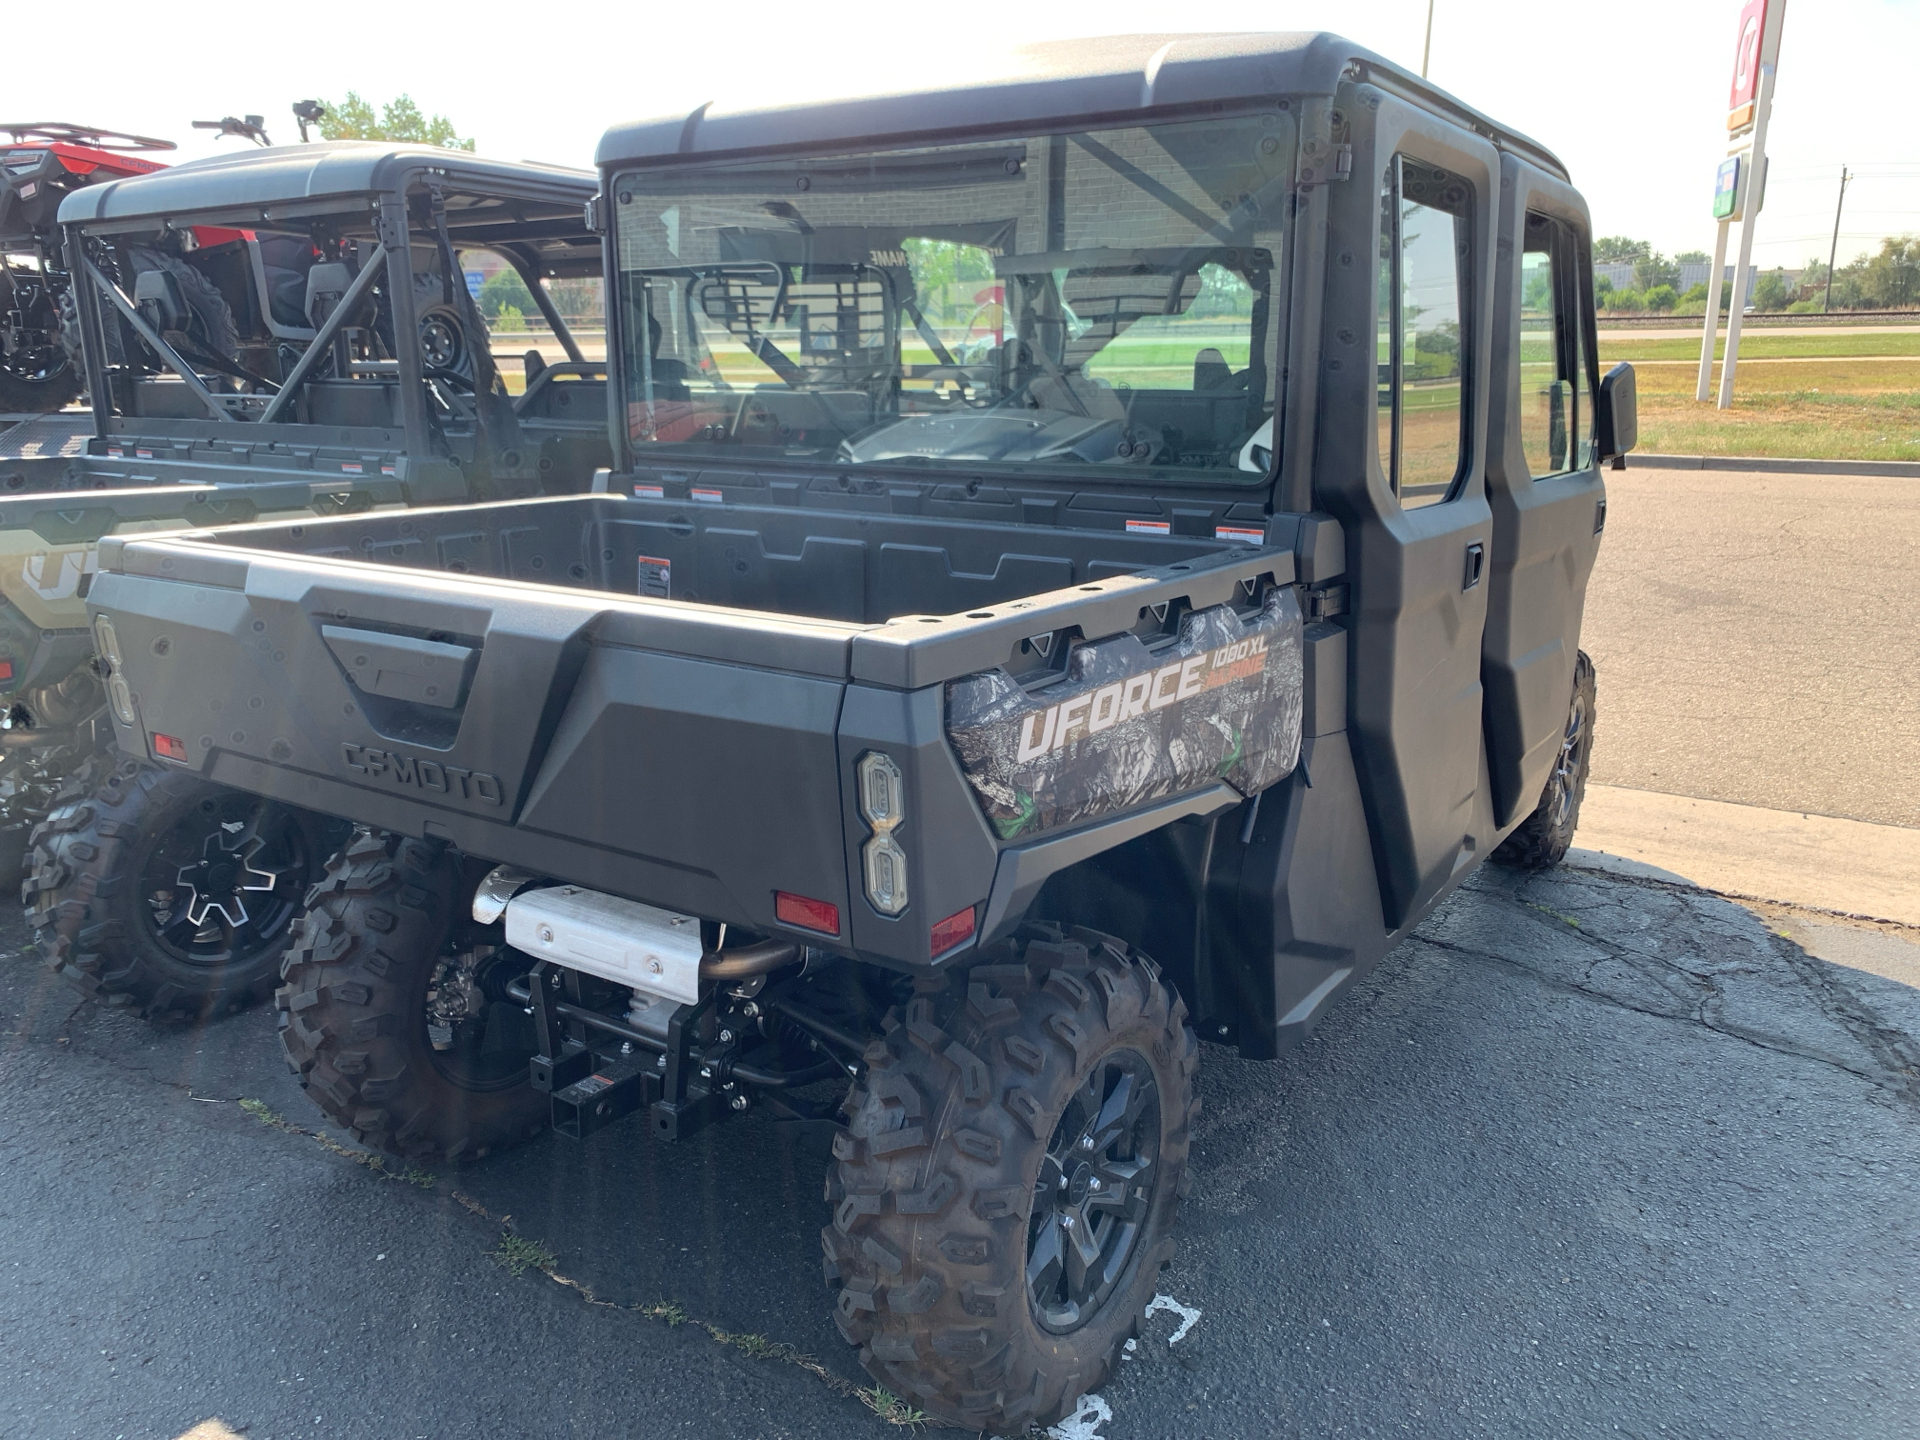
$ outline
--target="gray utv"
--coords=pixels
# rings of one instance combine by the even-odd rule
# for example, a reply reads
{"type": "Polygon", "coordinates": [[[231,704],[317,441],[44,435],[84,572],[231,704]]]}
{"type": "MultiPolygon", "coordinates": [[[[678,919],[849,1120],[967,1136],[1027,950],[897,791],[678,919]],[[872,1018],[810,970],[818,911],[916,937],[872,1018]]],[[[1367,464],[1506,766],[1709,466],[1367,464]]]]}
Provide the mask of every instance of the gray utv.
{"type": "Polygon", "coordinates": [[[1056,1418],[1109,1375],[1168,1258],[1186,1174],[1200,1036],[1266,1058],[1290,1046],[1485,858],[1555,862],[1577,823],[1595,700],[1579,622],[1606,511],[1601,468],[1632,444],[1632,372],[1596,373],[1587,210],[1552,155],[1378,57],[1328,35],[1126,37],[1035,48],[967,85],[773,110],[719,106],[609,131],[600,147],[617,456],[600,494],[107,541],[89,603],[121,748],[170,770],[357,821],[291,940],[279,993],[288,1056],[320,1106],[364,1142],[408,1156],[458,1160],[553,1127],[581,1137],[636,1111],[662,1140],[751,1113],[831,1141],[823,1257],[841,1331],[879,1382],[947,1423],[1004,1434],[1056,1418]]]}
{"type": "MultiPolygon", "coordinates": [[[[25,897],[46,958],[89,993],[152,1013],[190,1015],[266,995],[298,904],[345,832],[312,812],[111,756],[106,691],[94,669],[84,602],[102,536],[273,519],[282,521],[584,489],[609,456],[604,365],[587,358],[557,312],[548,314],[555,364],[531,350],[524,394],[509,397],[466,278],[484,265],[512,268],[550,312],[543,276],[599,276],[600,241],[584,224],[595,181],[589,172],[494,162],[432,148],[346,143],[248,152],[89,187],[68,197],[60,211],[93,410],[70,453],[0,463],[0,824],[19,831],[38,824],[25,897]]],[[[222,733],[253,718],[235,706],[222,733]]],[[[43,430],[74,417],[49,416],[25,429],[43,430]]]]}

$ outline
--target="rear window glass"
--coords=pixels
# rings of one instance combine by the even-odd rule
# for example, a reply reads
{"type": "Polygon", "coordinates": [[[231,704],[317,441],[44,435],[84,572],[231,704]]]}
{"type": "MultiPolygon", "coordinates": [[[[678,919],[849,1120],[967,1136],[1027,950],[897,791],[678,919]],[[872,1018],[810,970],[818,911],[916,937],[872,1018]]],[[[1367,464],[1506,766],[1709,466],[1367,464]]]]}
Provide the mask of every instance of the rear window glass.
{"type": "Polygon", "coordinates": [[[1294,156],[1290,117],[1277,112],[1188,123],[919,150],[750,162],[630,174],[616,181],[614,215],[628,433],[638,457],[751,455],[834,465],[1140,471],[1163,477],[1264,483],[1272,465],[1281,227],[1294,156]]]}

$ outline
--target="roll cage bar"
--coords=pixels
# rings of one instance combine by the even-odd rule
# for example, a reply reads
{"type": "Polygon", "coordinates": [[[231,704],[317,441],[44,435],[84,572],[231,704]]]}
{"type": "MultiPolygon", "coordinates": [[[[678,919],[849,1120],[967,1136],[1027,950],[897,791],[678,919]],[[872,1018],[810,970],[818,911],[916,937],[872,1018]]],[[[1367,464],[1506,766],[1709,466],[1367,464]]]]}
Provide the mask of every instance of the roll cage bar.
{"type": "Polygon", "coordinates": [[[269,425],[281,421],[372,289],[380,284],[390,308],[401,423],[407,453],[424,456],[430,452],[430,422],[424,383],[430,376],[420,348],[412,250],[416,244],[441,251],[444,283],[455,283],[454,249],[487,249],[499,254],[519,276],[574,367],[586,364],[583,352],[540,281],[546,276],[599,276],[603,270],[601,240],[584,226],[583,208],[595,188],[589,176],[569,185],[539,176],[517,185],[494,174],[454,178],[424,165],[401,174],[393,188],[288,204],[279,202],[140,215],[123,213],[62,223],[69,271],[89,281],[74,287],[97,433],[105,437],[114,411],[103,305],[118,314],[215,419],[224,423],[269,425]],[[323,235],[331,245],[370,240],[374,246],[345,295],[311,337],[294,369],[277,385],[259,376],[245,377],[273,391],[263,406],[258,396],[216,394],[191,361],[149,326],[133,301],[100,264],[112,239],[162,236],[199,227],[323,235]]]}

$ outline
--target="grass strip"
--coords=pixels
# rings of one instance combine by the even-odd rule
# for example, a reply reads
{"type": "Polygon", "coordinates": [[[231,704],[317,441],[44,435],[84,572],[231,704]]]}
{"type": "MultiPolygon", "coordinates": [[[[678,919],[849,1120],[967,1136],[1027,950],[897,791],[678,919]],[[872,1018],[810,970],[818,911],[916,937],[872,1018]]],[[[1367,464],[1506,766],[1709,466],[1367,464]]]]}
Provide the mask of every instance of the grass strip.
{"type": "Polygon", "coordinates": [[[878,1418],[894,1426],[916,1430],[933,1423],[926,1414],[880,1386],[860,1387],[837,1375],[796,1346],[753,1332],[734,1332],[692,1315],[674,1301],[620,1302],[602,1299],[586,1284],[563,1273],[549,1246],[517,1235],[510,1229],[512,1216],[495,1216],[476,1200],[455,1189],[451,1197],[472,1214],[502,1226],[500,1242],[489,1257],[516,1277],[531,1269],[572,1292],[590,1306],[627,1312],[677,1328],[686,1324],[702,1330],[714,1341],[752,1358],[790,1365],[811,1375],[836,1394],[858,1400],[878,1418]]]}
{"type": "Polygon", "coordinates": [[[294,1124],[257,1099],[243,1098],[238,1103],[241,1109],[265,1126],[287,1133],[308,1138],[330,1153],[350,1161],[386,1179],[407,1183],[426,1190],[435,1189],[438,1177],[416,1167],[396,1168],[380,1155],[342,1145],[326,1134],[294,1124]]]}

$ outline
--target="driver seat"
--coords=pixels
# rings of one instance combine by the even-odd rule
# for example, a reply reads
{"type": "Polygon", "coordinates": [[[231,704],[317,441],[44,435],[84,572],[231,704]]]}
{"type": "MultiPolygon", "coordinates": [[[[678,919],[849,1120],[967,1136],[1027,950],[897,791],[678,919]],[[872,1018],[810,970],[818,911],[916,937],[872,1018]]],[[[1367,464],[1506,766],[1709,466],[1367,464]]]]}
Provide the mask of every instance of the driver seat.
{"type": "Polygon", "coordinates": [[[1198,351],[1194,360],[1192,389],[1196,392],[1225,390],[1233,387],[1233,373],[1220,350],[1211,346],[1198,351]]]}

